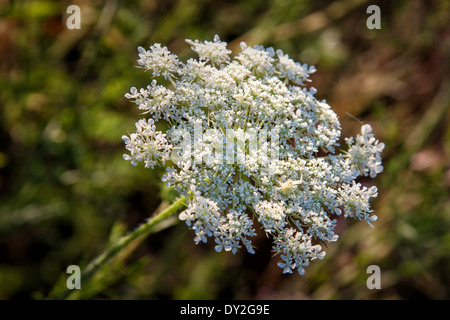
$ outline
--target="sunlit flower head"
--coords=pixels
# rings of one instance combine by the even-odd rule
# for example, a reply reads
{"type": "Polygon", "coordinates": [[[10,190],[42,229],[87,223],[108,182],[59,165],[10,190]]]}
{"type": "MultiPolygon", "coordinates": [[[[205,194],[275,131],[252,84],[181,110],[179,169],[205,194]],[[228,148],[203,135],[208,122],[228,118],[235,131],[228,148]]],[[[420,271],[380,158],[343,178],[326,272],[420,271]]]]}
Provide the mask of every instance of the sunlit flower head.
{"type": "Polygon", "coordinates": [[[298,272],[303,275],[311,260],[324,259],[325,253],[320,244],[339,240],[335,230],[338,215],[372,223],[377,219],[370,207],[370,199],[378,195],[376,187],[363,187],[356,179],[360,176],[373,178],[383,171],[381,154],[385,145],[374,138],[370,124],[363,125],[356,138],[345,138],[349,148],[340,148],[341,127],[338,117],[327,103],[316,98],[316,89],[304,87],[311,81],[310,75],[316,71],[315,67],[296,62],[280,50],[260,46],[250,47],[242,43],[240,52],[232,59],[225,43],[216,35],[212,41],[185,40],[199,57],[183,62],[165,47],[155,43],[148,51],[139,46],[139,64],[151,73],[152,80],[147,87],[139,90],[133,87],[125,96],[134,102],[147,118],[137,121],[136,132],[122,138],[129,153],[123,157],[135,164],[140,161],[150,168],[157,164],[167,166],[162,180],[188,199],[188,208],[178,216],[195,232],[194,243],[207,242],[209,238],[214,238],[216,251],[229,251],[234,253],[243,248],[254,254],[253,240],[259,228],[273,240],[273,251],[281,257],[279,264],[284,273],[298,272]],[[155,124],[159,121],[164,121],[164,133],[157,130],[155,124]]]}

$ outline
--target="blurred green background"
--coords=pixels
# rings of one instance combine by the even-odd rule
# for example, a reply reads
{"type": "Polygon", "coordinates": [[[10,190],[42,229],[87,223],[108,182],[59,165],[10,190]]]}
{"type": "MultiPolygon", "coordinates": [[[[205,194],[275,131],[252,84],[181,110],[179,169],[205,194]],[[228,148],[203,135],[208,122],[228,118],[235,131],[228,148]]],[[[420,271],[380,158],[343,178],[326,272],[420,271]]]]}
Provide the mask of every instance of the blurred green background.
{"type": "Polygon", "coordinates": [[[57,298],[58,289],[65,285],[67,266],[74,264],[82,267],[120,237],[147,219],[154,211],[172,201],[175,195],[159,182],[164,169],[147,170],[123,160],[124,147],[121,136],[134,130],[134,123],[140,116],[136,106],[123,97],[131,86],[142,87],[149,83],[149,76],[136,67],[137,47],[160,42],[184,59],[191,54],[184,38],[211,40],[216,33],[236,51],[240,41],[283,49],[295,60],[316,65],[318,71],[311,77],[320,97],[326,99],[340,117],[344,136],[355,135],[361,125],[355,118],[372,125],[377,137],[387,145],[383,155],[385,171],[373,181],[379,188],[379,197],[372,203],[378,218],[374,229],[364,223],[347,220],[339,223],[340,240],[328,246],[326,259],[307,268],[306,276],[282,274],[270,252],[271,242],[263,236],[256,239],[256,255],[215,253],[212,241],[205,245],[194,245],[192,232],[182,223],[170,220],[157,232],[131,246],[72,297],[88,299],[450,299],[450,293],[450,81],[450,1],[365,1],[261,0],[227,1],[220,0],[90,1],[0,1],[0,299],[26,299],[57,298]],[[381,7],[381,30],[368,30],[366,8],[372,3],[381,7]],[[66,8],[73,3],[81,8],[81,30],[68,30],[66,8]],[[381,290],[368,290],[366,268],[373,263],[381,268],[381,290]]]}

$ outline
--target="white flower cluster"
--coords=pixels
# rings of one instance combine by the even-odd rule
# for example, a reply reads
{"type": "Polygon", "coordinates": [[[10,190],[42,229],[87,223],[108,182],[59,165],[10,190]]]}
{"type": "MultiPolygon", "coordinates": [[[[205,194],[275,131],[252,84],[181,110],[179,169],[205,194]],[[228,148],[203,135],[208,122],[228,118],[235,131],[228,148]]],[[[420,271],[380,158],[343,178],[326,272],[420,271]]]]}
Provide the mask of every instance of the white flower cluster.
{"type": "Polygon", "coordinates": [[[135,124],[137,131],[129,136],[123,136],[122,138],[126,144],[126,149],[130,151],[131,155],[125,154],[124,157],[125,160],[131,160],[132,165],[136,165],[138,161],[143,161],[146,168],[152,168],[157,164],[165,164],[166,161],[170,159],[170,153],[173,147],[167,142],[166,135],[160,131],[156,131],[156,127],[153,119],[148,119],[148,121],[141,119],[135,124]]]}
{"type": "Polygon", "coordinates": [[[371,223],[377,219],[370,208],[369,199],[377,196],[377,187],[365,188],[355,181],[360,175],[374,177],[383,170],[380,154],[385,146],[374,139],[370,125],[364,125],[356,138],[346,139],[349,149],[336,154],[341,131],[338,117],[326,102],[316,100],[314,88],[306,89],[304,85],[316,68],[295,62],[280,50],[260,46],[250,47],[242,43],[241,52],[231,59],[225,43],[216,35],[212,41],[185,40],[200,57],[182,62],[165,47],[155,44],[147,51],[139,47],[139,65],[152,72],[152,81],[148,87],[138,90],[133,87],[125,96],[136,103],[139,109],[149,116],[149,120],[141,119],[136,124],[137,132],[123,138],[129,153],[123,157],[134,164],[142,160],[146,167],[167,163],[167,171],[162,179],[188,199],[188,208],[178,216],[195,232],[195,243],[206,242],[211,236],[215,239],[217,251],[237,252],[243,245],[250,254],[254,252],[252,241],[259,227],[274,240],[273,251],[281,257],[279,265],[286,274],[296,270],[303,275],[311,260],[323,258],[325,254],[319,242],[334,242],[339,238],[334,232],[337,216],[341,214],[371,223]],[[168,126],[164,133],[157,131],[154,121],[163,120],[168,126]]]}
{"type": "Polygon", "coordinates": [[[348,152],[348,156],[352,163],[353,167],[357,169],[359,174],[366,176],[370,174],[370,177],[373,178],[383,171],[382,160],[380,154],[384,148],[384,143],[379,143],[371,132],[372,132],[371,126],[366,124],[361,127],[361,134],[356,137],[356,143],[352,137],[346,139],[346,141],[350,147],[348,152]]]}

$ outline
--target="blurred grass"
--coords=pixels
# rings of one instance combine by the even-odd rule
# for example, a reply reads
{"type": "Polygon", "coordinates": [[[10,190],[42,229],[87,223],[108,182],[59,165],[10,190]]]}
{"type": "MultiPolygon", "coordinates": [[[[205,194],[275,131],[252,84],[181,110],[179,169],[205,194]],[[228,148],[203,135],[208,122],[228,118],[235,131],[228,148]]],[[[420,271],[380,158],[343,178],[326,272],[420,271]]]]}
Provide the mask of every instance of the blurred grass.
{"type": "Polygon", "coordinates": [[[139,112],[123,96],[131,86],[142,87],[148,84],[148,75],[136,69],[137,47],[162,42],[183,58],[190,54],[184,38],[211,39],[216,32],[235,49],[241,40],[282,49],[296,60],[315,64],[318,70],[312,83],[340,116],[344,136],[353,135],[360,125],[351,115],[372,124],[378,138],[387,144],[384,156],[385,172],[375,180],[380,192],[373,206],[379,218],[374,227],[351,221],[339,221],[340,241],[330,245],[325,260],[308,268],[305,277],[281,275],[275,259],[271,259],[270,242],[263,237],[256,239],[256,255],[216,253],[210,244],[195,246],[191,232],[181,223],[169,226],[148,238],[103,270],[95,281],[77,293],[81,298],[98,299],[379,299],[450,299],[450,144],[449,115],[450,5],[449,1],[374,1],[381,8],[382,30],[369,30],[365,27],[367,1],[214,1],[210,0],[136,1],[0,1],[0,299],[46,298],[58,281],[65,283],[65,269],[72,264],[85,265],[110,243],[148,218],[162,202],[175,198],[160,182],[163,169],[149,170],[132,166],[122,159],[123,145],[120,136],[133,130],[139,112]],[[80,30],[68,30],[65,25],[66,9],[72,3],[81,7],[82,26],[80,30]],[[381,290],[368,290],[366,268],[372,264],[379,265],[382,271],[381,290]]]}

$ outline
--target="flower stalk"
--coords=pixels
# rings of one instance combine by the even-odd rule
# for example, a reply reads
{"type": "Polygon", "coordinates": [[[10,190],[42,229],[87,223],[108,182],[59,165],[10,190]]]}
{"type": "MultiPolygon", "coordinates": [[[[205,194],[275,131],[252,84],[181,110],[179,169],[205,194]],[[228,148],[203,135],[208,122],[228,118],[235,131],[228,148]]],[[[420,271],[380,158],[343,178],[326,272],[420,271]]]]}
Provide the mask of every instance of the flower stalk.
{"type": "MultiPolygon", "coordinates": [[[[140,225],[134,230],[127,235],[123,236],[116,242],[109,247],[101,254],[87,265],[83,270],[81,274],[81,283],[83,287],[97,272],[111,260],[117,256],[127,248],[131,243],[139,238],[143,238],[149,235],[157,225],[182,209],[182,208],[187,206],[186,202],[186,198],[181,196],[168,207],[157,214],[140,225]]],[[[72,293],[72,290],[67,289],[57,298],[62,299],[69,299],[72,293]]]]}

